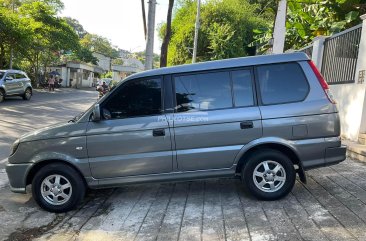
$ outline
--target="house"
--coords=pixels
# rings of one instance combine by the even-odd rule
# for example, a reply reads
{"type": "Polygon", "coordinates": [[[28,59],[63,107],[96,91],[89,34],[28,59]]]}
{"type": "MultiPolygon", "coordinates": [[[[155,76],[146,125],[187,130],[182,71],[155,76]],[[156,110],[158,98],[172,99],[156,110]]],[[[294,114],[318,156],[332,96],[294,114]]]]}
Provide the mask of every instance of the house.
{"type": "Polygon", "coordinates": [[[48,68],[48,72],[56,71],[60,74],[59,78],[62,79],[61,86],[66,87],[82,88],[83,87],[91,87],[95,85],[96,80],[95,76],[104,73],[104,69],[98,66],[92,64],[74,61],[68,61],[67,63],[60,65],[48,68]]]}
{"type": "Polygon", "coordinates": [[[123,64],[121,65],[113,65],[111,66],[111,70],[113,73],[113,80],[118,81],[119,81],[134,73],[140,72],[144,70],[144,66],[141,61],[138,60],[134,58],[126,58],[128,59],[122,58],[123,64]]]}
{"type": "Polygon", "coordinates": [[[68,61],[65,63],[60,65],[47,68],[48,73],[56,71],[60,74],[59,78],[62,79],[61,86],[66,87],[72,87],[76,88],[87,87],[93,87],[97,82],[97,77],[101,78],[101,75],[112,70],[113,74],[113,80],[119,81],[130,75],[134,73],[140,72],[144,70],[144,65],[138,60],[127,55],[125,51],[123,56],[127,58],[121,58],[123,64],[119,65],[113,65],[111,58],[101,53],[94,52],[92,55],[98,59],[98,65],[91,64],[78,61],[68,61]]]}

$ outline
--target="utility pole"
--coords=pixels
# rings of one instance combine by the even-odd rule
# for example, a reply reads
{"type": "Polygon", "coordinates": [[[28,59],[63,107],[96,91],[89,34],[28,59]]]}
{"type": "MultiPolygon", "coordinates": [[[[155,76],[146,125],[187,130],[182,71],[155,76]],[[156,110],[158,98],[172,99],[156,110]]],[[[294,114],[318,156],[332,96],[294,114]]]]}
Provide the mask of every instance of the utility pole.
{"type": "Polygon", "coordinates": [[[155,14],[156,0],[149,0],[148,5],[149,3],[148,16],[148,23],[147,34],[146,51],[145,70],[148,70],[153,68],[153,54],[154,40],[155,20],[155,14]]]}
{"type": "Polygon", "coordinates": [[[192,63],[194,63],[196,62],[197,52],[198,36],[200,25],[200,8],[201,0],[197,0],[197,10],[195,26],[194,44],[193,50],[192,63]]]}
{"type": "Polygon", "coordinates": [[[284,46],[285,40],[286,28],[285,23],[286,25],[287,5],[287,0],[280,0],[278,6],[275,23],[273,35],[273,48],[272,53],[275,54],[279,54],[284,52],[284,46]]]}

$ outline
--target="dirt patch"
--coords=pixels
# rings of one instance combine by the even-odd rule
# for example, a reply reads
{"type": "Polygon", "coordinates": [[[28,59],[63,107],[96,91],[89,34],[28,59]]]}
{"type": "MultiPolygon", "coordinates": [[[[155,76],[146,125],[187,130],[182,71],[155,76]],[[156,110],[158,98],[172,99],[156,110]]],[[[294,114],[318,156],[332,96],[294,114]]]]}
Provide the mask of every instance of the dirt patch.
{"type": "Polygon", "coordinates": [[[28,229],[19,229],[15,232],[11,233],[6,241],[28,241],[32,240],[41,236],[45,233],[52,229],[62,221],[65,217],[65,215],[60,214],[62,215],[56,215],[56,217],[52,222],[47,225],[46,225],[39,227],[28,229]]]}

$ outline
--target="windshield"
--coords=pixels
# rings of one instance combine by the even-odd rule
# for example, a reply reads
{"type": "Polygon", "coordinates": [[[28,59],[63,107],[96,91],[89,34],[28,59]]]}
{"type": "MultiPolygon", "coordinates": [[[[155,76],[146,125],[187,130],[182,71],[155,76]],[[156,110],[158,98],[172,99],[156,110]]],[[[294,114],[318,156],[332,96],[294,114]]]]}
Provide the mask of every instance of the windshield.
{"type": "Polygon", "coordinates": [[[0,79],[2,79],[5,74],[5,72],[1,71],[0,72],[0,79]]]}

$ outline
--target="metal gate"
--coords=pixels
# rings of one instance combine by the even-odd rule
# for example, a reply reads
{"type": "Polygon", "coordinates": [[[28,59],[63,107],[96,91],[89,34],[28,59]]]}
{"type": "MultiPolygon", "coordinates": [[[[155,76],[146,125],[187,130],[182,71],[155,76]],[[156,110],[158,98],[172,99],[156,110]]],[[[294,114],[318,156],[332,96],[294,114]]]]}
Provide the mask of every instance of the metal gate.
{"type": "Polygon", "coordinates": [[[327,38],[324,43],[324,49],[323,56],[321,72],[328,83],[329,84],[355,83],[355,76],[358,52],[360,41],[361,36],[362,24],[360,24],[344,31],[327,38]]]}

